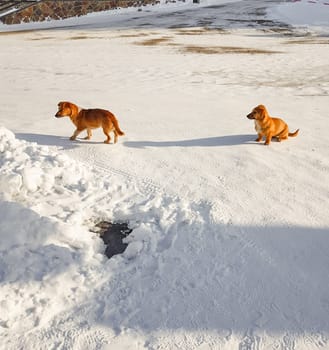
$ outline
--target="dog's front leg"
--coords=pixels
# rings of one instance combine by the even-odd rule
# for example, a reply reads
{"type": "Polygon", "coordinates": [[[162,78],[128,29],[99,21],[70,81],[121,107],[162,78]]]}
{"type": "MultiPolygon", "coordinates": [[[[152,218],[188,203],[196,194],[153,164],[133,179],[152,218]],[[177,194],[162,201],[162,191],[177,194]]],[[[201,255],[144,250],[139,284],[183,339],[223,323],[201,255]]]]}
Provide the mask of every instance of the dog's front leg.
{"type": "Polygon", "coordinates": [[[263,136],[263,134],[259,133],[258,134],[258,138],[254,141],[259,142],[262,140],[263,136]]]}
{"type": "Polygon", "coordinates": [[[80,130],[76,129],[74,133],[70,138],[71,141],[72,139],[72,141],[76,139],[76,137],[80,134],[82,130],[80,130]]]}
{"type": "Polygon", "coordinates": [[[265,145],[269,145],[271,141],[272,138],[272,134],[268,133],[270,134],[267,134],[266,138],[265,145]]]}

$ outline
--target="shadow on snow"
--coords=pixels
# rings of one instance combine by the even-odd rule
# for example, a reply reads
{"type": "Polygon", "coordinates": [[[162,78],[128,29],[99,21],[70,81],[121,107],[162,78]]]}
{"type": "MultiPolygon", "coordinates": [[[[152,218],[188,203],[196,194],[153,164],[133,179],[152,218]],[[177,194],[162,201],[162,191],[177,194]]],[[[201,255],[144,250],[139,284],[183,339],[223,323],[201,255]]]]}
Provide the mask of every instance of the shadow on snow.
{"type": "MultiPolygon", "coordinates": [[[[129,141],[123,142],[123,146],[134,148],[159,147],[211,147],[230,146],[253,143],[255,139],[255,134],[240,135],[230,135],[186,140],[168,141],[129,141]]],[[[24,140],[30,142],[35,142],[40,145],[62,147],[66,149],[71,149],[84,144],[103,144],[102,139],[98,141],[90,141],[79,139],[72,141],[67,137],[41,134],[27,133],[16,133],[16,137],[21,140],[24,140]]]]}
{"type": "Polygon", "coordinates": [[[210,147],[231,146],[245,144],[250,143],[254,141],[256,137],[254,133],[253,135],[230,135],[214,137],[203,138],[186,140],[168,141],[127,141],[123,144],[128,147],[138,148],[153,147],[210,147]]]}

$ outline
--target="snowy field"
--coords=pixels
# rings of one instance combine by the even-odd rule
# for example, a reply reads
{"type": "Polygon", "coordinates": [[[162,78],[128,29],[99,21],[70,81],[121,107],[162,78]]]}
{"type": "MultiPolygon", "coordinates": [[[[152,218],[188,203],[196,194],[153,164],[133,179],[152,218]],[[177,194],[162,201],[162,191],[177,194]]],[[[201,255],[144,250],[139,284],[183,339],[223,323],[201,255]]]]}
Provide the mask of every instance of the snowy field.
{"type": "Polygon", "coordinates": [[[201,5],[185,2],[98,14],[63,21],[0,27],[0,168],[0,349],[123,350],[298,350],[329,349],[329,153],[328,138],[329,64],[329,7],[326,1],[201,1],[201,5]],[[109,109],[116,115],[125,134],[115,145],[103,145],[104,135],[98,129],[91,140],[70,141],[74,128],[68,118],[55,119],[58,101],[68,100],[86,108],[96,107],[109,109]],[[257,142],[253,122],[245,117],[259,103],[265,104],[271,115],[283,118],[292,130],[301,129],[298,137],[266,146],[257,142]],[[105,246],[93,227],[101,220],[128,221],[133,231],[127,239],[128,247],[123,254],[107,259],[104,254],[105,246]]]}

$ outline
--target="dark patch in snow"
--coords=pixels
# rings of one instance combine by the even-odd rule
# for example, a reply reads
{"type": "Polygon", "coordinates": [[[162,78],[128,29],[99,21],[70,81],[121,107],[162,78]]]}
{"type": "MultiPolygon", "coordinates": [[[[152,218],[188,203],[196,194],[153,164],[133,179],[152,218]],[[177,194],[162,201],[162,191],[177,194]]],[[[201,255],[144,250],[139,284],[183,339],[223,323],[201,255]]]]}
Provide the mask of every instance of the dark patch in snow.
{"type": "Polygon", "coordinates": [[[109,258],[115,255],[120,254],[124,252],[128,245],[129,244],[123,243],[123,239],[127,237],[132,231],[129,227],[127,222],[111,222],[103,221],[95,225],[99,230],[100,235],[104,242],[106,246],[105,255],[109,258]]]}

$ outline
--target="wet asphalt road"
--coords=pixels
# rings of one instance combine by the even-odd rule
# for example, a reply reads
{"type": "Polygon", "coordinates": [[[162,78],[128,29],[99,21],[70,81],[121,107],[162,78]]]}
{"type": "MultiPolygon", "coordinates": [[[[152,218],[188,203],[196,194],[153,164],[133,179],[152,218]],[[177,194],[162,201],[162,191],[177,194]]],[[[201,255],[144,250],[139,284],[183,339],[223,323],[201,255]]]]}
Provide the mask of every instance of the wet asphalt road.
{"type": "Polygon", "coordinates": [[[81,25],[80,28],[104,28],[108,27],[115,28],[175,28],[194,27],[223,28],[227,29],[240,28],[257,28],[261,29],[272,28],[278,28],[287,29],[290,27],[284,23],[272,21],[266,18],[266,8],[286,1],[284,0],[243,0],[236,2],[202,7],[195,3],[195,9],[185,9],[169,12],[164,11],[160,13],[146,10],[136,11],[136,16],[129,17],[129,20],[123,18],[121,19],[117,17],[98,22],[99,23],[81,25]]]}

